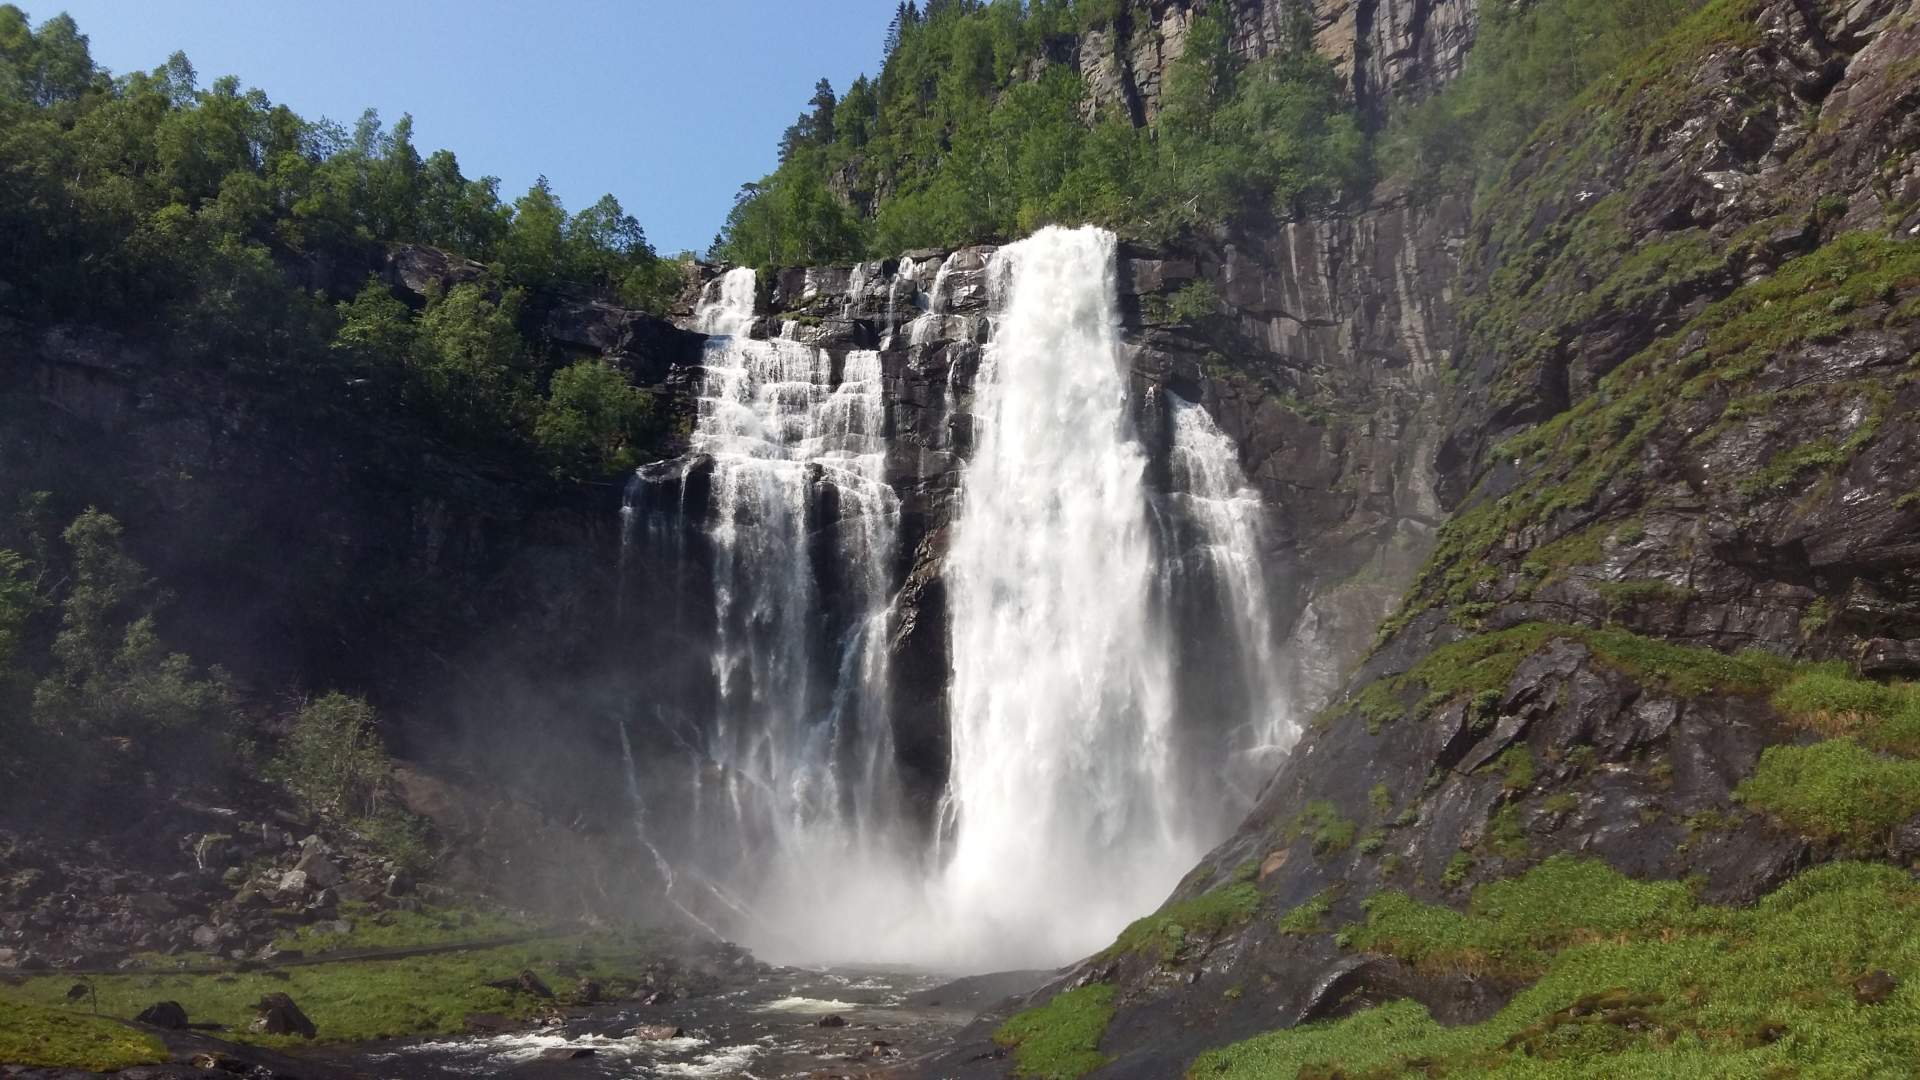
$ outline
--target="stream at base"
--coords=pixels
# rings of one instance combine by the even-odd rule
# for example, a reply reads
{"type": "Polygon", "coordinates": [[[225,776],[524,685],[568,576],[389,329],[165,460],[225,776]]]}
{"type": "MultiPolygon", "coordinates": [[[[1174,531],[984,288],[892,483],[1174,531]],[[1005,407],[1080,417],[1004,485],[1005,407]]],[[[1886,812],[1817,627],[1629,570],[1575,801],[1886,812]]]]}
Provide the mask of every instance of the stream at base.
{"type": "Polygon", "coordinates": [[[454,1077],[506,1077],[540,1080],[707,1078],[714,1080],[769,1080],[906,1075],[910,1063],[939,1048],[987,1007],[1042,984],[1049,972],[1013,972],[962,979],[904,970],[772,968],[750,984],[721,993],[652,1006],[625,1004],[572,1010],[563,1024],[497,1034],[403,1040],[357,1047],[328,1062],[381,1080],[437,1080],[454,1077]],[[647,1040],[632,1034],[641,1025],[682,1029],[679,1037],[647,1040]],[[821,1025],[832,1016],[846,1023],[821,1025]]]}

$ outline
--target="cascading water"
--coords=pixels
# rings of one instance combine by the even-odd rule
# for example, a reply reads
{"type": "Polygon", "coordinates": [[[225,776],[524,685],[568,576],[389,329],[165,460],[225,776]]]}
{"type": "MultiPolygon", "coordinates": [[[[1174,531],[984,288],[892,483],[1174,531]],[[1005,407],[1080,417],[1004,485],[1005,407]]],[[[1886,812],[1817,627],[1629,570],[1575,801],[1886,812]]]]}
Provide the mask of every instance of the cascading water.
{"type": "MultiPolygon", "coordinates": [[[[755,274],[738,268],[712,284],[695,319],[709,337],[690,452],[670,479],[682,502],[692,472],[705,471],[705,545],[712,568],[711,656],[712,715],[689,740],[688,772],[673,790],[688,802],[674,809],[687,826],[675,853],[719,901],[775,949],[799,950],[785,916],[833,893],[848,867],[878,858],[900,815],[884,711],[887,677],[885,622],[899,520],[899,499],[885,482],[880,353],[856,350],[840,356],[784,338],[753,340],[755,274]]],[[[631,493],[623,512],[631,523],[637,499],[631,493]]],[[[643,488],[657,468],[639,475],[643,488]]]]}
{"type": "MultiPolygon", "coordinates": [[[[995,252],[985,270],[990,336],[976,376],[963,388],[963,348],[979,325],[979,255],[949,256],[923,300],[909,260],[885,284],[886,352],[825,350],[782,337],[755,340],[755,274],[737,269],[710,284],[695,326],[709,335],[689,455],[641,470],[624,508],[626,536],[664,562],[676,610],[698,608],[672,639],[703,649],[701,687],[664,695],[685,701],[664,748],[630,755],[642,824],[679,825],[676,837],[641,836],[684,910],[780,959],[917,962],[957,971],[1057,963],[1103,948],[1124,924],[1157,906],[1188,866],[1239,816],[1293,732],[1283,709],[1262,558],[1263,506],[1242,475],[1234,445],[1202,408],[1171,396],[1135,401],[1120,350],[1115,239],[1105,231],[1049,229],[995,252]],[[904,580],[901,498],[888,482],[889,421],[882,362],[921,364],[948,428],[970,389],[969,439],[929,433],[922,447],[966,454],[944,568],[951,667],[945,707],[946,789],[906,791],[891,734],[898,717],[887,648],[904,580]],[[1153,470],[1133,417],[1166,406],[1166,469],[1153,470]],[[684,583],[696,565],[710,574],[711,595],[693,604],[684,583]],[[897,335],[896,295],[926,307],[897,335]],[[957,277],[965,300],[949,314],[948,283],[957,277]]],[[[877,292],[884,265],[857,268],[853,293],[877,292]]]]}
{"type": "Polygon", "coordinates": [[[950,915],[988,956],[1056,959],[1096,950],[1128,919],[1155,907],[1206,840],[1185,827],[1185,797],[1167,768],[1173,708],[1167,639],[1151,602],[1157,567],[1144,480],[1147,458],[1129,423],[1127,383],[1120,364],[1113,236],[1097,230],[1049,229],[998,252],[991,273],[1004,298],[975,394],[976,451],[967,471],[948,572],[953,616],[951,856],[941,882],[950,915]]]}
{"type": "MultiPolygon", "coordinates": [[[[1236,447],[1202,405],[1168,394],[1171,418],[1170,491],[1175,535],[1171,546],[1179,557],[1168,561],[1179,580],[1170,592],[1176,607],[1184,607],[1192,621],[1225,625],[1226,634],[1205,634],[1202,627],[1178,635],[1182,641],[1213,650],[1221,637],[1233,656],[1232,670],[1220,671],[1217,662],[1205,674],[1210,708],[1222,728],[1219,740],[1207,746],[1200,768],[1236,790],[1239,796],[1222,807],[1231,814],[1251,803],[1262,783],[1299,735],[1288,711],[1283,665],[1276,646],[1265,558],[1265,504],[1247,482],[1236,447]]],[[[1182,656],[1184,665],[1199,668],[1199,657],[1182,656]]],[[[1191,690],[1185,696],[1189,702],[1200,695],[1191,690]]]]}

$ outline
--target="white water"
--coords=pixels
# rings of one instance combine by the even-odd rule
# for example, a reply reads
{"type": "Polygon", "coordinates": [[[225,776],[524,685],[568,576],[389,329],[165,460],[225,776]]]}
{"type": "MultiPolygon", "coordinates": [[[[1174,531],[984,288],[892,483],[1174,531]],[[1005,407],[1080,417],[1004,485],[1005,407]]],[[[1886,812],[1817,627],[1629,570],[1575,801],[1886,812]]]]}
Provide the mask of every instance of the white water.
{"type": "Polygon", "coordinates": [[[953,642],[951,811],[956,831],[940,886],[956,933],[989,965],[1059,960],[1101,949],[1125,922],[1155,908],[1205,843],[1181,824],[1190,794],[1175,790],[1167,765],[1173,709],[1168,642],[1151,603],[1157,560],[1147,517],[1146,454],[1133,435],[1119,350],[1113,235],[1102,231],[1049,229],[999,251],[990,270],[1003,304],[975,393],[976,452],[967,473],[949,566],[953,642]]]}
{"type": "Polygon", "coordinates": [[[863,912],[842,909],[823,916],[812,905],[844,897],[842,878],[853,868],[891,859],[890,837],[900,815],[892,765],[892,739],[883,711],[888,675],[884,632],[899,518],[899,498],[885,482],[880,353],[855,350],[836,363],[828,352],[785,339],[757,340],[744,336],[754,324],[755,273],[737,268],[714,284],[697,315],[697,326],[709,335],[692,450],[712,460],[707,537],[712,552],[715,643],[710,663],[719,703],[692,779],[692,848],[715,893],[749,920],[762,940],[777,951],[801,948],[793,939],[846,934],[863,912]],[[824,634],[826,599],[815,570],[831,571],[837,605],[852,617],[839,638],[824,634]]]}
{"type": "Polygon", "coordinates": [[[1171,499],[1192,535],[1181,547],[1186,559],[1200,563],[1187,586],[1205,588],[1208,608],[1229,625],[1244,705],[1241,716],[1227,718],[1232,725],[1222,748],[1229,759],[1215,764],[1219,777],[1240,790],[1237,803],[1250,804],[1261,784],[1296,740],[1299,732],[1287,709],[1282,664],[1276,648],[1266,564],[1262,556],[1265,538],[1264,503],[1245,477],[1236,447],[1202,405],[1168,394],[1172,420],[1171,499]]]}
{"type": "MultiPolygon", "coordinates": [[[[1168,397],[1171,442],[1164,499],[1151,493],[1119,339],[1115,239],[1105,231],[1048,229],[995,253],[987,269],[992,334],[972,389],[972,443],[946,565],[952,656],[950,778],[930,840],[904,802],[893,758],[886,634],[899,575],[900,500],[886,482],[881,353],[853,351],[841,358],[785,338],[753,340],[755,275],[738,269],[711,284],[696,319],[709,341],[691,461],[713,462],[703,527],[712,566],[714,716],[702,716],[680,802],[651,817],[687,823],[669,858],[641,831],[671,887],[669,902],[695,907],[774,960],[910,962],[959,971],[1061,964],[1104,947],[1127,922],[1156,908],[1183,873],[1240,815],[1295,733],[1283,707],[1263,560],[1263,506],[1241,471],[1235,446],[1199,405],[1168,397]],[[1181,611],[1205,624],[1197,647],[1173,628],[1181,611]],[[1199,704],[1181,699],[1187,683],[1228,686],[1199,704]]],[[[947,316],[948,257],[904,340],[926,346],[947,316]]],[[[889,348],[898,289],[921,303],[908,260],[887,285],[889,348]]],[[[941,391],[949,418],[959,409],[959,357],[950,355],[941,391]]],[[[690,463],[679,472],[682,521],[690,463]]]]}

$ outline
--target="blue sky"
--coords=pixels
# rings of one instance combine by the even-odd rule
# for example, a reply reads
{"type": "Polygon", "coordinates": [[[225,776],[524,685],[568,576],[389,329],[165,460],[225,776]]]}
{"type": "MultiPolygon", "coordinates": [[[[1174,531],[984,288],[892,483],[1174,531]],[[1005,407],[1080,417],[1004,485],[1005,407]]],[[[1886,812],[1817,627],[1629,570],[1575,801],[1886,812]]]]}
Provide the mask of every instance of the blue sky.
{"type": "Polygon", "coordinates": [[[740,184],[771,171],[779,134],[803,109],[819,76],[842,89],[860,72],[874,73],[896,0],[554,0],[544,3],[501,0],[56,0],[16,0],[37,23],[65,9],[90,38],[95,61],[117,72],[156,67],[176,48],[188,53],[203,84],[230,73],[311,119],[324,115],[349,125],[368,106],[389,123],[410,111],[421,150],[453,149],[468,176],[497,175],[509,200],[545,173],[569,209],[579,209],[608,191],[617,196],[663,254],[706,248],[740,184]]]}

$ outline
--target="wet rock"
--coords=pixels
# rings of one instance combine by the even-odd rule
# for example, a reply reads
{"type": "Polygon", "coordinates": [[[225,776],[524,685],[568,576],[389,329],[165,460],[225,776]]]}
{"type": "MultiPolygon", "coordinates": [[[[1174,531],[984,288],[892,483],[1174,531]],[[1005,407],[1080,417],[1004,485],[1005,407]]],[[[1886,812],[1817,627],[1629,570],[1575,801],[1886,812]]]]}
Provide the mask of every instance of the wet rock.
{"type": "Polygon", "coordinates": [[[516,1022],[504,1015],[496,1013],[478,1012],[466,1014],[463,1020],[466,1030],[473,1033],[496,1034],[508,1031],[517,1026],[516,1022]]]}
{"type": "Polygon", "coordinates": [[[598,1056],[598,1050],[587,1047],[555,1047],[542,1050],[539,1055],[540,1059],[546,1061],[566,1061],[593,1058],[598,1056]]]}
{"type": "Polygon", "coordinates": [[[662,1041],[683,1037],[683,1029],[679,1026],[659,1024],[639,1025],[631,1031],[631,1037],[643,1041],[662,1041]]]}
{"type": "Polygon", "coordinates": [[[593,1004],[601,1002],[604,998],[604,992],[601,984],[590,978],[582,977],[576,984],[573,996],[576,1003],[583,1004],[593,1004]]]}
{"type": "Polygon", "coordinates": [[[816,1021],[816,1026],[824,1028],[838,1028],[847,1026],[848,1022],[845,1018],[835,1014],[829,1014],[816,1021]]]}
{"type": "Polygon", "coordinates": [[[275,1035],[298,1035],[309,1040],[317,1036],[316,1026],[297,1005],[290,996],[284,993],[275,993],[264,996],[254,1007],[258,1015],[251,1025],[254,1032],[275,1035]]]}
{"type": "Polygon", "coordinates": [[[166,1000],[150,1005],[135,1017],[136,1022],[168,1030],[185,1030],[188,1026],[188,1013],[177,1001],[166,1000]]]}

